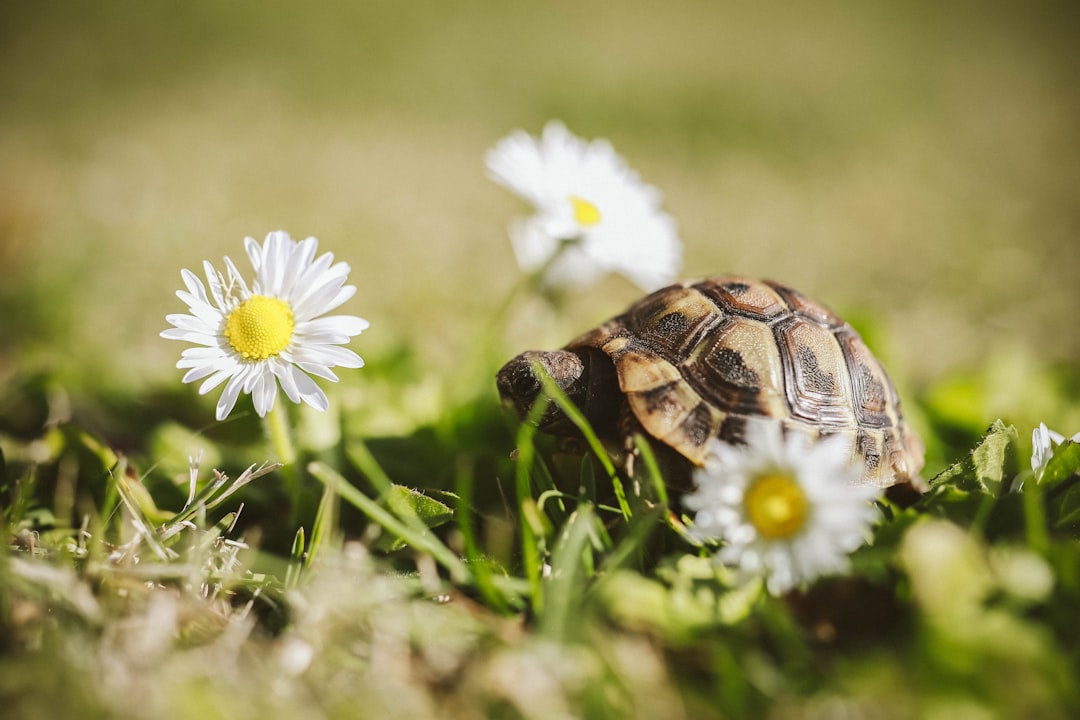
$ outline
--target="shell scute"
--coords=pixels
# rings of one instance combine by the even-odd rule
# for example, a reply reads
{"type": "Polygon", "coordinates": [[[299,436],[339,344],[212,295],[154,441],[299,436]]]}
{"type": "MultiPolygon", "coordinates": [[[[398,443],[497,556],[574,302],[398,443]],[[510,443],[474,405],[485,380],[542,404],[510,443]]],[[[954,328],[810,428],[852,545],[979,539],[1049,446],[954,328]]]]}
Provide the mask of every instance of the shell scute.
{"type": "MultiPolygon", "coordinates": [[[[687,442],[686,437],[697,437],[711,428],[711,421],[707,420],[703,423],[698,407],[708,412],[708,407],[687,383],[676,382],[643,392],[629,393],[627,397],[631,410],[648,433],[680,449],[680,445],[687,442]],[[706,431],[699,430],[704,425],[708,426],[706,431]]],[[[701,436],[700,445],[704,443],[710,433],[701,436]]]]}
{"type": "Polygon", "coordinates": [[[856,443],[856,450],[863,458],[864,465],[866,471],[872,473],[877,471],[881,464],[881,461],[884,450],[884,438],[882,433],[878,432],[871,432],[861,431],[857,434],[856,443]]]}
{"type": "Polygon", "coordinates": [[[734,412],[750,414],[787,414],[786,403],[783,396],[783,365],[770,329],[762,323],[740,318],[733,318],[717,329],[714,336],[700,346],[683,368],[685,377],[701,394],[718,407],[734,412]]]}
{"type": "Polygon", "coordinates": [[[818,425],[841,425],[854,427],[856,421],[852,407],[850,385],[846,359],[840,346],[833,334],[821,326],[796,316],[790,321],[776,327],[776,338],[784,362],[786,398],[793,416],[818,425]]]}
{"type": "Polygon", "coordinates": [[[839,328],[845,325],[844,321],[827,307],[810,299],[797,290],[774,282],[768,282],[769,286],[773,288],[783,299],[792,312],[814,323],[833,329],[839,328]]]}
{"type": "Polygon", "coordinates": [[[874,428],[882,428],[897,424],[897,420],[893,409],[899,404],[885,371],[858,335],[852,331],[838,334],[838,338],[846,356],[852,381],[853,405],[859,425],[874,428]]]}
{"type": "Polygon", "coordinates": [[[626,317],[627,329],[644,343],[650,345],[671,362],[680,363],[688,353],[722,318],[719,308],[696,289],[676,286],[668,291],[646,299],[639,304],[633,314],[626,317]]]}
{"type": "Polygon", "coordinates": [[[617,348],[609,354],[615,365],[621,390],[625,393],[644,393],[671,384],[681,384],[682,376],[680,370],[650,348],[632,339],[620,338],[620,344],[607,343],[602,347],[606,351],[617,348]]]}
{"type": "Polygon", "coordinates": [[[721,277],[701,283],[696,287],[722,307],[736,314],[767,322],[780,317],[788,312],[788,308],[780,295],[764,282],[734,277],[721,277]]]}

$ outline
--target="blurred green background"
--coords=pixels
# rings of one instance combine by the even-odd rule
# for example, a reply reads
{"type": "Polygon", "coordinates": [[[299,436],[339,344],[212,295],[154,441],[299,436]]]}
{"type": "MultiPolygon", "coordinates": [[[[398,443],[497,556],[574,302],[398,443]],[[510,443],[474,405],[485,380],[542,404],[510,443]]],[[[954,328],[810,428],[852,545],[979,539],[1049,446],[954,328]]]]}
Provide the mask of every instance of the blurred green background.
{"type": "MultiPolygon", "coordinates": [[[[1073,362],[1080,352],[1080,82],[1075,2],[705,2],[456,2],[377,0],[307,4],[273,1],[40,3],[11,0],[0,8],[0,380],[28,368],[52,370],[72,384],[124,387],[134,393],[179,382],[179,344],[158,338],[166,313],[181,311],[179,271],[225,255],[243,260],[241,238],[283,228],[297,238],[312,235],[352,267],[358,295],[344,310],[371,319],[373,327],[351,345],[372,364],[392,362],[401,347],[411,348],[418,371],[451,386],[487,318],[519,277],[504,228],[523,205],[484,177],[482,153],[516,127],[537,133],[548,118],[560,118],[582,137],[606,136],[648,182],[659,186],[686,242],[685,276],[734,272],[780,279],[828,303],[862,328],[907,392],[942,378],[995,366],[1003,385],[1022,387],[1041,363],[1073,362]]],[[[558,343],[625,306],[638,292],[614,277],[571,301],[562,318],[526,306],[502,341],[506,352],[558,343]]]]}

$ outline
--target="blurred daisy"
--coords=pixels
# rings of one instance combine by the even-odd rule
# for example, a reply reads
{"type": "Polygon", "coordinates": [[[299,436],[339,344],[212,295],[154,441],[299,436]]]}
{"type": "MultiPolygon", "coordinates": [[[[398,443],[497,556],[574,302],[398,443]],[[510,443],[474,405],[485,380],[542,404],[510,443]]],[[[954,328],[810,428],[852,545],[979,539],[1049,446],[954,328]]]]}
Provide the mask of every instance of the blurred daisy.
{"type": "Polygon", "coordinates": [[[165,318],[174,327],[161,332],[163,338],[186,341],[199,346],[184,350],[176,367],[187,370],[183,382],[203,381],[198,392],[205,394],[224,383],[224,387],[215,414],[220,422],[231,412],[241,392],[251,394],[256,413],[262,417],[273,407],[279,384],[292,403],[304,402],[320,410],[327,410],[328,399],[309,374],[337,382],[331,367],[362,368],[362,358],[342,346],[370,326],[366,320],[350,315],[322,316],[352,298],[357,288],[345,284],[350,268],[344,261],[334,264],[332,252],[315,258],[319,242],[312,237],[297,243],[286,232],[271,232],[262,245],[248,236],[244,245],[256,275],[250,289],[229,257],[224,257],[225,275],[220,274],[208,261],[203,264],[210,295],[200,279],[186,268],[181,274],[187,289],[176,293],[189,307],[191,314],[171,314],[165,318]]]}
{"type": "Polygon", "coordinates": [[[769,593],[780,595],[823,574],[842,572],[848,568],[848,554],[866,542],[870,526],[880,517],[872,501],[881,495],[878,488],[858,484],[860,473],[850,462],[850,446],[840,438],[812,442],[803,434],[792,432],[785,439],[777,426],[758,422],[747,427],[747,446],[733,446],[713,440],[705,466],[695,471],[696,490],[683,500],[687,508],[696,511],[692,532],[702,540],[720,540],[724,542],[715,559],[750,575],[764,577],[769,593]]]}
{"type": "MultiPolygon", "coordinates": [[[[1038,427],[1034,429],[1032,436],[1032,452],[1031,463],[1032,471],[1036,478],[1040,478],[1045,470],[1053,454],[1055,447],[1066,441],[1064,436],[1048,428],[1045,423],[1040,423],[1038,427]]],[[[1080,443],[1080,432],[1068,439],[1072,442],[1080,443]]]]}
{"type": "Polygon", "coordinates": [[[529,201],[536,213],[511,224],[510,237],[519,265],[527,272],[538,272],[548,286],[563,287],[588,285],[607,272],[618,272],[648,292],[673,282],[681,265],[681,245],[674,220],[660,209],[660,192],[643,182],[605,140],[584,141],[570,133],[561,122],[549,122],[538,139],[519,130],[498,142],[484,157],[490,178],[529,201]]]}

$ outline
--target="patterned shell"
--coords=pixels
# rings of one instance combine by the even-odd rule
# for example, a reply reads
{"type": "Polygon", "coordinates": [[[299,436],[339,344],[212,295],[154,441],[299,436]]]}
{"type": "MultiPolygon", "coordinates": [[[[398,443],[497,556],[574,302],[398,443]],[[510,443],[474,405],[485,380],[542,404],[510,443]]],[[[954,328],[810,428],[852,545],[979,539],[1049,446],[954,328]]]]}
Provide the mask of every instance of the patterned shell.
{"type": "Polygon", "coordinates": [[[778,283],[735,277],[715,277],[704,281],[671,286],[646,296],[622,314],[571,342],[566,349],[595,348],[610,356],[631,411],[644,430],[696,464],[702,464],[709,437],[740,443],[747,422],[758,417],[818,436],[839,435],[850,441],[853,460],[863,464],[863,482],[883,487],[904,482],[916,482],[923,463],[923,444],[902,418],[898,396],[887,374],[856,332],[829,309],[778,283]]]}

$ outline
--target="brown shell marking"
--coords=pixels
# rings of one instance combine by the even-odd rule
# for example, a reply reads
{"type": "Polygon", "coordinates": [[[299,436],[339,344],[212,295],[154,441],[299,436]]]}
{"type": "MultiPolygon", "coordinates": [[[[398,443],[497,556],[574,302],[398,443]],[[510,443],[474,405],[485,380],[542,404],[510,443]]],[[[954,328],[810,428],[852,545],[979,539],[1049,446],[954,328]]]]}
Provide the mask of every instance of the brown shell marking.
{"type": "Polygon", "coordinates": [[[698,465],[704,461],[706,441],[713,436],[738,443],[749,418],[762,417],[817,435],[838,435],[850,439],[853,456],[863,462],[864,482],[880,486],[915,477],[922,464],[922,445],[899,415],[899,400],[888,376],[853,329],[827,308],[782,285],[738,277],[717,277],[695,284],[674,285],[649,295],[621,315],[573,341],[566,348],[597,347],[611,358],[630,408],[645,430],[698,465]]]}

